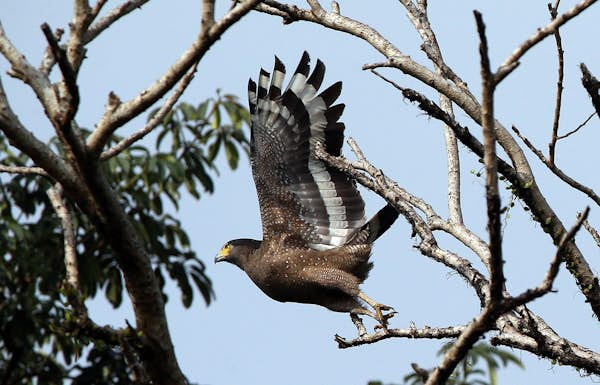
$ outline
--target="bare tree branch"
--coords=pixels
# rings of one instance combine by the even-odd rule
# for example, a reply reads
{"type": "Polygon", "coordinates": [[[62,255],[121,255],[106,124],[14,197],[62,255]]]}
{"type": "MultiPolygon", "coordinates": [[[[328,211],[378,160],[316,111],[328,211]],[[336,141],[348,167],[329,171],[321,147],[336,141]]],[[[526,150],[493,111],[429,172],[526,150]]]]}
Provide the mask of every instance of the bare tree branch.
{"type": "Polygon", "coordinates": [[[35,68],[27,61],[25,57],[12,43],[6,35],[1,22],[0,24],[0,53],[8,60],[11,65],[10,75],[15,77],[21,80],[30,86],[34,92],[44,108],[46,115],[50,117],[52,112],[58,110],[58,100],[47,76],[35,68]]]}
{"type": "Polygon", "coordinates": [[[548,36],[554,33],[557,29],[595,3],[598,0],[583,0],[569,10],[553,19],[550,23],[543,27],[537,29],[535,33],[526,40],[506,58],[504,62],[500,65],[495,74],[496,82],[499,83],[518,66],[520,58],[530,49],[548,36]]]}
{"type": "MultiPolygon", "coordinates": [[[[52,69],[56,63],[56,59],[52,53],[52,49],[49,45],[45,50],[39,68],[40,73],[47,77],[48,77],[52,69]]],[[[65,31],[61,28],[57,28],[54,33],[54,41],[60,42],[65,31]]]]}
{"type": "Polygon", "coordinates": [[[145,126],[128,137],[123,139],[113,147],[103,152],[100,156],[100,160],[105,160],[118,154],[136,142],[141,139],[159,125],[178,100],[194,77],[197,69],[197,65],[194,65],[186,75],[179,82],[178,86],[152,118],[147,122],[145,126]]]}
{"type": "Polygon", "coordinates": [[[52,31],[47,23],[43,23],[41,28],[49,44],[52,53],[58,65],[63,76],[63,80],[70,99],[64,102],[62,107],[66,107],[66,110],[61,114],[57,114],[58,125],[70,124],[76,114],[79,104],[79,92],[77,84],[77,75],[64,49],[60,47],[52,31]]]}
{"type": "Polygon", "coordinates": [[[570,131],[563,135],[558,136],[557,140],[560,140],[566,138],[571,135],[577,132],[587,124],[597,113],[595,111],[589,115],[585,120],[574,129],[570,131]]]}
{"type": "Polygon", "coordinates": [[[513,329],[507,328],[490,340],[493,345],[502,345],[531,352],[541,357],[545,357],[554,360],[562,365],[567,365],[586,370],[589,374],[600,374],[600,355],[586,348],[568,341],[563,338],[545,338],[541,341],[537,341],[534,337],[522,334],[513,329]]]}
{"type": "Polygon", "coordinates": [[[208,33],[209,30],[215,22],[215,0],[202,0],[202,15],[201,26],[204,33],[208,33]]]}
{"type": "Polygon", "coordinates": [[[498,184],[495,125],[494,112],[494,96],[495,86],[494,77],[490,69],[487,40],[485,33],[485,25],[481,15],[478,11],[474,11],[480,42],[479,50],[481,59],[482,97],[482,126],[483,130],[484,162],[486,173],[486,195],[490,256],[490,300],[496,302],[502,300],[504,281],[502,250],[502,240],[500,214],[500,201],[498,184]]]}
{"type": "Polygon", "coordinates": [[[559,270],[560,265],[563,261],[561,257],[565,245],[573,239],[586,219],[589,213],[589,207],[586,207],[583,213],[578,218],[578,220],[574,226],[566,233],[556,249],[555,255],[546,274],[544,279],[541,284],[534,288],[527,290],[523,293],[507,300],[506,306],[513,308],[527,303],[546,294],[552,290],[552,286],[559,270]]]}
{"type": "MultiPolygon", "coordinates": [[[[590,225],[587,219],[584,219],[582,223],[584,227],[592,237],[594,240],[597,246],[600,247],[600,235],[593,226],[590,225]]],[[[578,217],[579,219],[582,214],[578,213],[578,217]]]]}
{"type": "MultiPolygon", "coordinates": [[[[111,10],[103,17],[95,23],[90,26],[83,39],[84,45],[90,42],[119,19],[148,2],[150,0],[128,0],[111,10]]],[[[96,16],[107,0],[99,0],[94,9],[96,16]]]]}
{"type": "Polygon", "coordinates": [[[551,171],[558,177],[566,183],[572,187],[584,193],[597,204],[600,205],[600,197],[590,188],[578,182],[566,174],[559,168],[555,164],[550,162],[542,153],[539,149],[537,149],[514,125],[512,128],[515,133],[525,144],[540,160],[551,171]]]}
{"type": "MultiPolygon", "coordinates": [[[[558,27],[553,33],[555,37],[558,61],[558,67],[556,99],[554,114],[554,118],[552,130],[551,140],[549,144],[549,162],[554,164],[555,160],[555,149],[558,133],[560,116],[562,101],[564,70],[564,53],[562,45],[562,41],[558,27]]],[[[548,7],[552,20],[556,19],[558,12],[558,7],[561,0],[556,0],[556,1],[553,7],[549,2],[548,7]]]]}
{"type": "Polygon", "coordinates": [[[371,344],[385,339],[392,338],[432,339],[455,338],[459,336],[462,331],[467,327],[463,325],[446,327],[434,328],[428,326],[418,329],[411,325],[411,327],[407,329],[389,329],[387,331],[380,331],[370,334],[366,334],[354,339],[346,339],[338,335],[335,336],[335,339],[338,344],[339,348],[343,349],[367,344],[371,344]]]}
{"type": "Polygon", "coordinates": [[[44,169],[40,167],[30,166],[32,167],[12,166],[0,165],[0,172],[17,174],[30,175],[38,175],[48,177],[48,173],[44,169]]]}

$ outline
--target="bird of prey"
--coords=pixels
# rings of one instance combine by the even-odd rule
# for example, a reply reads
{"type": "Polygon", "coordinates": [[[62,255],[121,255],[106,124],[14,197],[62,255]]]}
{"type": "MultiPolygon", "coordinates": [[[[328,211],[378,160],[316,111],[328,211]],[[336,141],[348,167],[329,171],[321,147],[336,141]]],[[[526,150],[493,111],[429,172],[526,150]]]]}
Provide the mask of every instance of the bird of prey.
{"type": "Polygon", "coordinates": [[[272,78],[268,72],[261,68],[257,84],[249,79],[249,103],[252,116],[250,154],[253,175],[259,202],[263,231],[263,240],[238,239],[225,243],[215,260],[229,262],[241,268],[264,293],[277,301],[317,304],[337,312],[348,312],[357,326],[362,324],[359,315],[367,315],[378,321],[381,328],[387,329],[387,321],[394,313],[392,308],[378,303],[363,293],[358,287],[366,278],[373,264],[369,260],[373,242],[391,226],[399,214],[391,205],[386,205],[370,220],[366,221],[363,201],[352,179],[318,158],[314,153],[319,146],[332,156],[340,156],[343,139],[344,123],[338,122],[345,104],[332,105],[341,93],[341,82],[337,82],[316,96],[324,77],[325,66],[319,59],[310,75],[309,56],[305,51],[286,89],[282,89],[285,73],[284,64],[276,57],[272,78]]]}

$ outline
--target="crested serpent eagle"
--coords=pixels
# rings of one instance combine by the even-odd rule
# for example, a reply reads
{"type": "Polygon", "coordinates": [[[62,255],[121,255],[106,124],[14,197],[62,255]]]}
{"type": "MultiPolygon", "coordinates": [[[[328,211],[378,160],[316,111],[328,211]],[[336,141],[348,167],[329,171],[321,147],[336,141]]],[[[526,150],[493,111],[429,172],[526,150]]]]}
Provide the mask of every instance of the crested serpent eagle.
{"type": "Polygon", "coordinates": [[[371,299],[358,288],[366,278],[373,264],[369,260],[372,244],[398,218],[398,213],[391,205],[386,205],[369,221],[365,220],[364,203],[352,179],[319,159],[314,152],[319,144],[331,155],[340,156],[343,139],[344,124],[338,121],[344,108],[343,104],[332,105],[341,93],[341,82],[337,82],[316,96],[324,76],[325,66],[319,59],[309,77],[309,56],[305,51],[300,62],[286,89],[282,90],[286,67],[276,56],[272,79],[267,71],[261,69],[257,85],[251,78],[249,82],[249,101],[252,118],[250,155],[253,175],[259,202],[264,240],[238,239],[228,242],[220,251],[215,261],[227,261],[240,267],[264,293],[278,301],[318,304],[333,311],[350,313],[355,324],[360,321],[359,315],[367,315],[379,321],[378,327],[387,328],[387,320],[394,314],[393,309],[371,299]]]}

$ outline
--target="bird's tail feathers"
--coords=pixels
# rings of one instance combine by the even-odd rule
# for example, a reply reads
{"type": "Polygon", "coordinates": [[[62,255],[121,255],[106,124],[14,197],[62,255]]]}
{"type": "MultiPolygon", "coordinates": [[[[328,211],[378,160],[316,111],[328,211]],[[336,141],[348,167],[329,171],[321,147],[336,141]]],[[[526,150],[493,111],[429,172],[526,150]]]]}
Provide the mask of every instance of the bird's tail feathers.
{"type": "Polygon", "coordinates": [[[365,224],[355,233],[355,236],[346,244],[359,244],[372,243],[382,235],[386,231],[387,231],[397,218],[399,214],[395,208],[389,204],[388,204],[380,210],[365,224]]]}

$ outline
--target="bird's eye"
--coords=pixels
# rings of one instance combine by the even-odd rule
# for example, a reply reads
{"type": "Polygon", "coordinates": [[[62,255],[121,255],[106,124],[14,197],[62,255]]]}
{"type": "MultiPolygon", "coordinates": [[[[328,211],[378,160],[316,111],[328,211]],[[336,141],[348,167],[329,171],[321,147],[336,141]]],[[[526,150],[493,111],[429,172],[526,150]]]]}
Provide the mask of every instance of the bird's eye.
{"type": "Polygon", "coordinates": [[[219,256],[221,256],[225,257],[229,256],[230,252],[231,252],[232,246],[231,244],[226,244],[226,245],[222,247],[222,248],[219,252],[219,256]]]}

